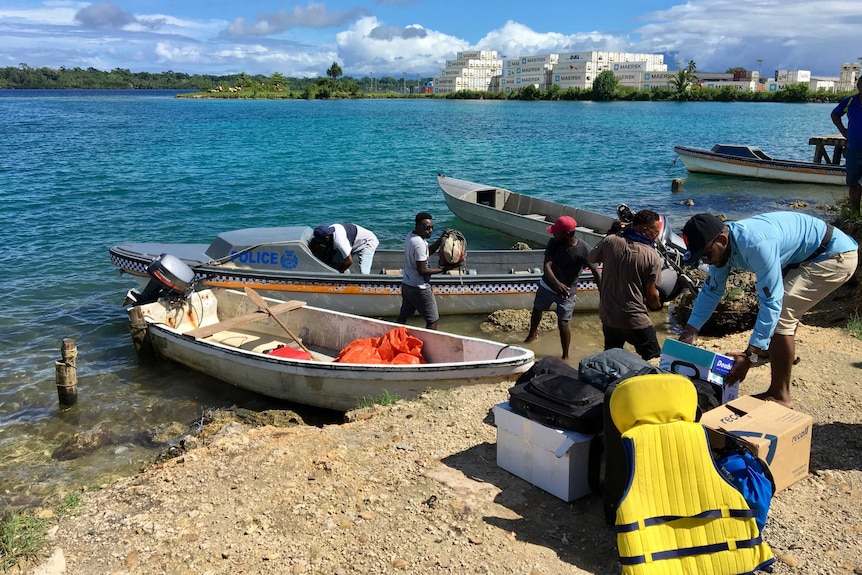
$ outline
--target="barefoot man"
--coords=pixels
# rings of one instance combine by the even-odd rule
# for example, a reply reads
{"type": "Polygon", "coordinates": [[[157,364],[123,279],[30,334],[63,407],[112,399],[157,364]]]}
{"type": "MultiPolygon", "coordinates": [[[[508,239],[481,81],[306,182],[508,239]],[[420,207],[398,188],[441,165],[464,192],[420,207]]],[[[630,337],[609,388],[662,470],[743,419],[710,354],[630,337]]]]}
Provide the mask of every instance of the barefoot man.
{"type": "Polygon", "coordinates": [[[538,327],[543,313],[555,305],[562,350],[562,359],[568,359],[571,336],[569,324],[575,305],[578,275],[586,265],[591,270],[598,285],[601,277],[596,265],[587,261],[591,246],[575,237],[576,221],[571,216],[561,216],[546,230],[553,236],[549,241],[545,250],[543,272],[535,298],[532,312],[530,330],[524,342],[530,342],[538,339],[538,327]]]}
{"type": "Polygon", "coordinates": [[[788,407],[793,407],[790,389],[792,367],[796,356],[794,337],[800,318],[817,303],[852,277],[857,267],[858,247],[854,239],[816,217],[793,212],[774,212],[726,223],[710,213],[697,214],[683,226],[682,235],[688,250],[683,261],[690,267],[695,267],[702,261],[710,266],[707,278],[696,299],[688,322],[679,339],[683,342],[693,344],[699,331],[709,318],[724,294],[726,282],[732,268],[755,273],[759,310],[753,332],[745,351],[726,354],[736,360],[725,380],[729,385],[744,380],[750,367],[769,357],[771,368],[771,381],[769,389],[757,397],[776,401],[788,407]]]}

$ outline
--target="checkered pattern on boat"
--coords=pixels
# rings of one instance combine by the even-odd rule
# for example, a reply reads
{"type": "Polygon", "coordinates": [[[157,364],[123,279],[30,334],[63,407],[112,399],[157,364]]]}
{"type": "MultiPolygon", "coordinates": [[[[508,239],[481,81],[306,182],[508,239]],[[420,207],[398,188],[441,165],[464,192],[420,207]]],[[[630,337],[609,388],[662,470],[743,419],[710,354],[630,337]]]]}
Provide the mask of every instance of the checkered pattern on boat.
{"type": "MultiPolygon", "coordinates": [[[[383,280],[366,285],[355,284],[346,286],[339,276],[338,281],[311,281],[307,280],[251,278],[247,275],[236,273],[227,273],[215,275],[196,274],[195,280],[211,286],[234,288],[239,288],[248,283],[276,291],[367,294],[372,295],[401,295],[401,281],[383,280]]],[[[522,277],[517,280],[491,283],[484,282],[478,283],[433,283],[434,294],[443,295],[460,295],[522,293],[533,293],[537,291],[538,282],[536,277],[522,277]]],[[[111,263],[123,271],[135,275],[147,276],[146,268],[148,263],[111,254],[111,263]]],[[[595,283],[590,279],[577,281],[578,290],[597,290],[595,283]]]]}

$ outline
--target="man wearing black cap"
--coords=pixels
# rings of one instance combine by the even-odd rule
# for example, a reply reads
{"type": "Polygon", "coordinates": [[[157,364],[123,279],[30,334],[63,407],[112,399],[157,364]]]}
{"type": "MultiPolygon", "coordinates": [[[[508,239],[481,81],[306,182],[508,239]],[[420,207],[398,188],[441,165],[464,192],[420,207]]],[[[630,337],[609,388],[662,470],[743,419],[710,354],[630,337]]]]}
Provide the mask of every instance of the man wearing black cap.
{"type": "Polygon", "coordinates": [[[749,368],[768,356],[771,367],[771,380],[769,389],[758,397],[776,401],[792,408],[793,404],[789,389],[793,362],[796,357],[794,336],[800,318],[817,303],[852,277],[857,265],[858,246],[852,238],[817,218],[794,212],[774,212],[726,223],[711,214],[699,214],[689,219],[683,228],[682,235],[688,250],[683,258],[687,266],[695,267],[702,262],[710,266],[707,278],[696,299],[688,322],[679,339],[684,342],[693,344],[699,331],[712,314],[724,294],[726,282],[732,268],[755,273],[759,312],[747,347],[743,352],[727,354],[736,361],[725,381],[729,384],[744,380],[749,368]]]}
{"type": "Polygon", "coordinates": [[[379,244],[377,237],[369,230],[357,225],[348,223],[341,224],[321,225],[314,229],[314,237],[319,243],[319,250],[313,250],[319,258],[321,253],[326,253],[330,251],[337,251],[341,256],[341,262],[327,262],[343,274],[353,263],[353,254],[356,254],[360,264],[361,274],[370,274],[372,266],[374,254],[379,244]]]}

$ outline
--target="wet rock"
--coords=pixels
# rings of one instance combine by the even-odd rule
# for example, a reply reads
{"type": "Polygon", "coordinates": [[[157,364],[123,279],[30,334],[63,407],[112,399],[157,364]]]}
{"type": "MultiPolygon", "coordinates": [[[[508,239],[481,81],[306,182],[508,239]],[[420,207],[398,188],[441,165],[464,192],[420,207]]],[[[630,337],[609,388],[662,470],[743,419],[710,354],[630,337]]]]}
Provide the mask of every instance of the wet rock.
{"type": "MultiPolygon", "coordinates": [[[[700,334],[708,336],[722,336],[749,330],[753,328],[759,308],[759,304],[756,297],[755,275],[746,271],[733,270],[730,275],[727,282],[725,294],[712,315],[700,331],[700,334]]],[[[680,326],[685,326],[691,313],[695,297],[690,292],[685,291],[674,301],[672,314],[680,326]]],[[[700,272],[694,271],[692,276],[702,280],[706,276],[700,272]]]]}
{"type": "Polygon", "coordinates": [[[76,459],[93,452],[103,447],[118,444],[117,437],[100,424],[88,430],[77,434],[76,434],[52,452],[52,458],[61,461],[66,461],[76,459]]]}
{"type": "MultiPolygon", "coordinates": [[[[531,310],[519,309],[505,309],[503,310],[498,310],[489,315],[485,322],[480,325],[482,331],[489,333],[502,331],[511,332],[524,332],[525,334],[529,331],[531,314],[531,310]]],[[[543,313],[539,326],[539,331],[548,331],[557,329],[557,322],[555,313],[549,311],[543,313]]]]}

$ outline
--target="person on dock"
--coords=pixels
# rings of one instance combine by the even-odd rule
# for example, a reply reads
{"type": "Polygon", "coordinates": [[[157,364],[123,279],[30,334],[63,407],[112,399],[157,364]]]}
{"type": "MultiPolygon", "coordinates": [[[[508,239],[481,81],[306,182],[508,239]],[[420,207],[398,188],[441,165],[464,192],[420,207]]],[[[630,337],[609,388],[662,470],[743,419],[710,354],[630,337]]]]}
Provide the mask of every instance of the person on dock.
{"type": "Polygon", "coordinates": [[[342,224],[321,225],[314,228],[314,237],[318,242],[320,253],[331,253],[334,257],[336,250],[341,256],[341,262],[326,261],[342,273],[346,272],[354,261],[353,256],[355,253],[359,261],[361,273],[367,275],[371,273],[374,255],[379,243],[378,238],[370,230],[351,223],[340,223],[342,224]]]}
{"type": "Polygon", "coordinates": [[[734,365],[724,380],[729,384],[744,380],[750,367],[768,358],[771,366],[771,380],[769,389],[756,397],[772,400],[793,408],[790,390],[792,368],[796,358],[795,333],[800,319],[806,312],[852,277],[857,267],[858,245],[854,239],[818,218],[796,212],[774,212],[726,223],[709,213],[697,214],[686,222],[681,233],[688,250],[683,261],[690,267],[695,267],[702,261],[710,266],[707,277],[694,303],[688,322],[678,339],[693,345],[700,330],[712,314],[724,294],[727,279],[732,268],[746,270],[755,273],[759,309],[753,332],[745,351],[726,354],[734,359],[734,365]]]}
{"type": "Polygon", "coordinates": [[[862,199],[862,75],[856,82],[857,94],[843,98],[833,110],[831,116],[832,121],[846,140],[845,154],[846,176],[851,215],[860,216],[860,199],[862,199]],[[847,123],[846,128],[843,122],[843,115],[847,115],[847,123]]]}
{"type": "Polygon", "coordinates": [[[446,272],[447,268],[431,268],[428,264],[429,255],[437,252],[448,235],[448,231],[443,233],[440,237],[429,246],[427,240],[432,236],[434,227],[432,215],[427,212],[421,212],[415,215],[415,226],[405,240],[404,256],[405,260],[401,287],[402,291],[402,302],[397,323],[405,324],[408,318],[418,311],[424,317],[427,329],[436,329],[439,318],[437,303],[430,284],[430,275],[446,272]]]}
{"type": "Polygon", "coordinates": [[[577,282],[582,269],[587,266],[592,272],[597,284],[601,286],[601,274],[596,265],[587,261],[591,246],[575,237],[577,223],[575,219],[569,216],[561,216],[546,230],[553,236],[548,242],[544,256],[543,274],[535,298],[531,316],[530,329],[525,342],[535,341],[538,337],[538,328],[544,311],[549,310],[555,303],[562,351],[562,359],[568,359],[571,337],[569,322],[573,314],[576,300],[577,282]]]}
{"type": "Polygon", "coordinates": [[[655,239],[660,235],[660,215],[652,210],[642,210],[634,214],[632,223],[616,234],[609,234],[594,247],[587,258],[591,264],[602,263],[602,281],[600,285],[599,317],[601,321],[604,338],[604,349],[623,348],[627,342],[634,346],[636,352],[645,360],[659,357],[662,352],[648,311],[659,311],[662,305],[657,285],[661,272],[661,259],[655,245],[655,239]]]}

